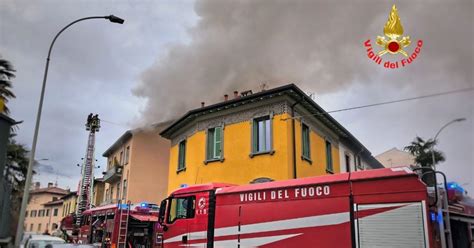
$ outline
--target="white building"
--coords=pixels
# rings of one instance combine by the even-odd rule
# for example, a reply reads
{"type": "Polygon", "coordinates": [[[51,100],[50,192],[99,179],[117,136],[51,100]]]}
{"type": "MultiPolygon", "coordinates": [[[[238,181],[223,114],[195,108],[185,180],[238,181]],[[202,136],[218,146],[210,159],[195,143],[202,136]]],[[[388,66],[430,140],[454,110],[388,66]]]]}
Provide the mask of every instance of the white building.
{"type": "Polygon", "coordinates": [[[391,149],[386,151],[374,157],[380,162],[380,163],[384,165],[384,167],[390,168],[391,167],[408,166],[415,165],[415,157],[409,153],[398,149],[397,148],[393,148],[391,149]]]}

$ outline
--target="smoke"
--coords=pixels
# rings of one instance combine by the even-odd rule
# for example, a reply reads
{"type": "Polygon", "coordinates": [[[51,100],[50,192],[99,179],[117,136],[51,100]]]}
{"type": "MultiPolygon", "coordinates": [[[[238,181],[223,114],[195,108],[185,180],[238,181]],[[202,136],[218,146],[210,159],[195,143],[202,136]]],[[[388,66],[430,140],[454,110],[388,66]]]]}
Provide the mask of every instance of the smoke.
{"type": "Polygon", "coordinates": [[[310,89],[322,94],[344,90],[352,84],[380,84],[391,86],[409,87],[418,90],[429,88],[433,92],[472,85],[473,47],[473,26],[472,1],[452,1],[448,3],[429,1],[401,1],[397,6],[405,34],[411,37],[413,43],[406,51],[411,54],[419,38],[424,41],[421,53],[415,62],[408,67],[396,70],[389,70],[375,64],[368,59],[363,43],[370,38],[374,47],[376,35],[383,35],[383,29],[393,3],[378,1],[297,1],[279,0],[241,1],[223,1],[204,0],[195,2],[195,10],[200,19],[196,25],[189,30],[190,44],[173,44],[165,56],[160,58],[149,68],[141,74],[140,81],[133,94],[147,99],[147,105],[143,113],[145,123],[152,123],[177,117],[186,111],[198,107],[201,101],[211,104],[223,100],[224,93],[231,95],[234,90],[258,89],[261,82],[273,87],[292,82],[305,89],[310,89]]]}

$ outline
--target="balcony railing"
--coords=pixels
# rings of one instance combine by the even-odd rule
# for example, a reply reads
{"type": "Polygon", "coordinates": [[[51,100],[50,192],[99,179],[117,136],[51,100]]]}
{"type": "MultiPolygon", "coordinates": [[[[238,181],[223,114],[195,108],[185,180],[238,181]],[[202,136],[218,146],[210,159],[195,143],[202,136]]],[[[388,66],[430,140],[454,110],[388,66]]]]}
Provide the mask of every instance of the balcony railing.
{"type": "Polygon", "coordinates": [[[123,166],[119,165],[115,165],[105,172],[103,172],[103,178],[104,182],[109,183],[111,183],[121,179],[123,170],[123,166]]]}

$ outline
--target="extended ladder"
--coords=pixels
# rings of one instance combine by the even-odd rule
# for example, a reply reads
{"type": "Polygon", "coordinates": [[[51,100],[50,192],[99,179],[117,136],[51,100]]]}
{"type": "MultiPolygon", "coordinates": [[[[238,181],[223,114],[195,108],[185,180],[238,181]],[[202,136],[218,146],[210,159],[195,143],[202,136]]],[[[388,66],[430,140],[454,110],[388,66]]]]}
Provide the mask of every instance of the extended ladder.
{"type": "Polygon", "coordinates": [[[118,248],[126,248],[127,246],[128,225],[129,221],[131,203],[128,201],[125,210],[124,208],[120,200],[118,206],[120,207],[119,214],[119,226],[118,231],[119,229],[118,238],[118,248]]]}
{"type": "Polygon", "coordinates": [[[82,216],[84,211],[90,208],[91,204],[93,187],[93,173],[94,165],[95,137],[95,133],[99,131],[100,127],[100,120],[97,115],[93,115],[90,113],[87,119],[86,126],[86,130],[89,131],[89,135],[88,140],[85,158],[82,168],[82,178],[79,190],[77,207],[76,212],[76,227],[80,226],[82,220],[82,216]]]}

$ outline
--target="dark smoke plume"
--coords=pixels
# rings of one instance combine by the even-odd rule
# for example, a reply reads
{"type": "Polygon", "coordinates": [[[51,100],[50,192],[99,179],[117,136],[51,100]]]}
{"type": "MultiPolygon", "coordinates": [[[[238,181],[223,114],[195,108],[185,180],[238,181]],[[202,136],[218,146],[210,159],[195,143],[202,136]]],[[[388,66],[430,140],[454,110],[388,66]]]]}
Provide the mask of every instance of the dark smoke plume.
{"type": "Polygon", "coordinates": [[[188,30],[192,41],[188,44],[177,44],[172,46],[165,57],[159,59],[141,75],[141,80],[133,93],[149,100],[143,114],[145,122],[152,123],[176,117],[191,109],[199,107],[201,101],[211,104],[223,100],[224,93],[231,95],[234,90],[258,89],[261,82],[273,87],[288,83],[295,83],[304,89],[315,91],[319,94],[344,90],[352,84],[384,84],[392,86],[409,87],[415,91],[428,87],[433,91],[465,87],[472,84],[473,48],[473,1],[408,1],[396,2],[406,35],[410,36],[413,43],[406,51],[412,53],[418,39],[422,39],[424,43],[421,54],[413,64],[405,68],[391,71],[376,65],[368,59],[363,43],[370,38],[374,46],[377,35],[383,35],[383,29],[393,3],[378,1],[291,1],[287,0],[231,1],[202,0],[196,2],[195,9],[200,19],[195,27],[188,30]]]}

